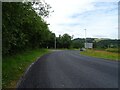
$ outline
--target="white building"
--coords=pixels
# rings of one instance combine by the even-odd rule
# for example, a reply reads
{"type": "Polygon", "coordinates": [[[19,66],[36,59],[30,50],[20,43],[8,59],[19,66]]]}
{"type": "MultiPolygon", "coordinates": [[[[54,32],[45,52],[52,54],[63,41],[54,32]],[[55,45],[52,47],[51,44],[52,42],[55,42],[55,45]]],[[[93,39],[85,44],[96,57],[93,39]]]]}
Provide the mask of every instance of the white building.
{"type": "Polygon", "coordinates": [[[93,43],[85,43],[85,48],[93,48],[93,43]]]}

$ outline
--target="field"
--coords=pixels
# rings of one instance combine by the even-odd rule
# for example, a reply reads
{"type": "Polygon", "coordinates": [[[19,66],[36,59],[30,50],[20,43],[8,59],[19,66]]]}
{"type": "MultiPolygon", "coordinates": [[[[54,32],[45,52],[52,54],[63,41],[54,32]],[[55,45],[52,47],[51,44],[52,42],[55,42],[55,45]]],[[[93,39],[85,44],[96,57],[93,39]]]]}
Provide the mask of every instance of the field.
{"type": "Polygon", "coordinates": [[[120,54],[114,51],[115,52],[111,52],[107,50],[108,51],[104,50],[87,50],[80,53],[80,54],[94,57],[103,58],[105,59],[118,61],[119,60],[118,57],[120,54]]]}
{"type": "Polygon", "coordinates": [[[5,88],[15,88],[18,81],[25,71],[29,65],[37,59],[44,54],[49,53],[49,51],[44,49],[37,49],[35,50],[30,50],[23,52],[25,53],[21,53],[11,56],[10,56],[3,58],[2,67],[2,72],[3,70],[2,75],[2,87],[5,88]]]}

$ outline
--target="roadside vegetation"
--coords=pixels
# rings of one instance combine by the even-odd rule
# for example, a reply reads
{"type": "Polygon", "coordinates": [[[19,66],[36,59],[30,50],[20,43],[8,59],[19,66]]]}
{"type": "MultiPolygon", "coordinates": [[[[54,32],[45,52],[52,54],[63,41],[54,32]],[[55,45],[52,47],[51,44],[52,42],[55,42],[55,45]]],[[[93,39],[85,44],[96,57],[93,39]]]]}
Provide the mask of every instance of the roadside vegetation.
{"type": "MultiPolygon", "coordinates": [[[[49,10],[45,11],[46,9],[44,8],[50,8],[48,7],[39,7],[35,9],[31,6],[36,5],[40,3],[32,3],[28,2],[24,3],[20,2],[3,2],[2,7],[3,7],[2,12],[3,10],[2,19],[3,23],[2,24],[2,47],[3,45],[2,50],[3,48],[2,52],[3,56],[10,55],[17,53],[18,53],[25,50],[25,49],[46,48],[47,46],[47,44],[50,43],[51,40],[54,35],[49,29],[47,24],[44,20],[41,16],[40,16],[42,12],[43,13],[42,16],[47,15],[46,13],[49,10]],[[36,13],[35,10],[37,10],[40,14],[36,13]],[[47,41],[48,43],[46,43],[47,41]]],[[[42,5],[40,4],[40,6],[44,6],[42,5]]]]}
{"type": "Polygon", "coordinates": [[[41,48],[45,48],[49,45],[52,49],[53,46],[53,43],[51,44],[52,39],[54,38],[55,34],[50,31],[47,24],[42,17],[46,17],[49,16],[50,9],[51,7],[47,3],[35,2],[32,3],[28,2],[3,2],[2,5],[2,47],[2,87],[5,88],[15,88],[17,82],[23,74],[28,66],[38,58],[43,55],[49,52],[48,50],[41,48]],[[39,7],[34,8],[33,9],[33,5],[37,5],[39,7]],[[38,13],[35,12],[36,9],[38,13]]]}
{"type": "Polygon", "coordinates": [[[113,49],[114,48],[110,49],[103,50],[91,49],[87,49],[86,51],[80,52],[80,54],[94,57],[106,59],[111,60],[118,61],[119,60],[118,55],[120,55],[118,52],[118,49],[117,48],[113,49]]]}
{"type": "Polygon", "coordinates": [[[105,50],[109,52],[120,53],[120,48],[109,48],[105,49],[105,50]]]}
{"type": "Polygon", "coordinates": [[[3,67],[2,71],[3,70],[2,74],[3,76],[2,75],[3,81],[2,79],[3,88],[16,88],[16,85],[18,81],[28,67],[28,66],[36,60],[41,56],[45,54],[51,52],[46,49],[35,49],[33,50],[27,50],[24,52],[18,53],[18,54],[6,57],[3,58],[2,69],[3,67]]]}
{"type": "Polygon", "coordinates": [[[41,48],[46,48],[53,49],[54,47],[54,41],[56,37],[57,46],[57,48],[67,48],[67,49],[71,47],[72,39],[71,41],[72,37],[71,36],[67,34],[61,35],[60,34],[58,38],[52,31],[50,31],[48,27],[49,23],[47,23],[44,19],[44,17],[49,17],[49,13],[51,12],[51,6],[45,2],[3,2],[2,5],[2,29],[2,72],[2,84],[3,88],[7,88],[9,87],[13,88],[16,87],[16,84],[19,79],[23,74],[27,67],[39,57],[44,54],[48,53],[48,51],[41,48]],[[38,7],[33,7],[33,6],[37,6],[38,7]]]}

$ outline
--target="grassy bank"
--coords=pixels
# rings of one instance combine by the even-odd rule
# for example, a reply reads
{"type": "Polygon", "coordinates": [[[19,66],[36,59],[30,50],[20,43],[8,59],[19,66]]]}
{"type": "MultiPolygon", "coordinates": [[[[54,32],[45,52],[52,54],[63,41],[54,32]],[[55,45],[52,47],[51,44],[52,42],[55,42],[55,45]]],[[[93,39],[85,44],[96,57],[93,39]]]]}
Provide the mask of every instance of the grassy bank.
{"type": "Polygon", "coordinates": [[[120,48],[109,48],[105,49],[105,50],[109,52],[120,53],[120,48]]]}
{"type": "Polygon", "coordinates": [[[100,50],[87,50],[80,53],[83,55],[85,55],[94,57],[107,59],[112,60],[116,60],[117,62],[118,58],[118,53],[111,52],[100,50]]]}
{"type": "Polygon", "coordinates": [[[43,49],[37,49],[35,50],[30,50],[26,51],[23,53],[18,54],[11,56],[10,56],[3,58],[2,67],[3,72],[2,73],[2,84],[3,88],[15,88],[18,81],[25,71],[29,65],[33,62],[38,58],[43,55],[50,52],[50,51],[43,49]]]}

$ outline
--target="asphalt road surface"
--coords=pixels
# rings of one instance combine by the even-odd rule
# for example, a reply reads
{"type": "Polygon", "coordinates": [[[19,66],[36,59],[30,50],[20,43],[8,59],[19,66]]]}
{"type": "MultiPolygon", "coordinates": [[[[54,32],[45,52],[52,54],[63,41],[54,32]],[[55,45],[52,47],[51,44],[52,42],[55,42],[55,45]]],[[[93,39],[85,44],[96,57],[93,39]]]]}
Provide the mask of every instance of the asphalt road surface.
{"type": "Polygon", "coordinates": [[[52,53],[44,55],[44,56],[39,59],[29,68],[24,75],[19,81],[17,87],[18,88],[118,88],[118,62],[116,61],[112,61],[101,59],[80,55],[80,51],[67,50],[65,51],[56,51],[52,53]]]}

